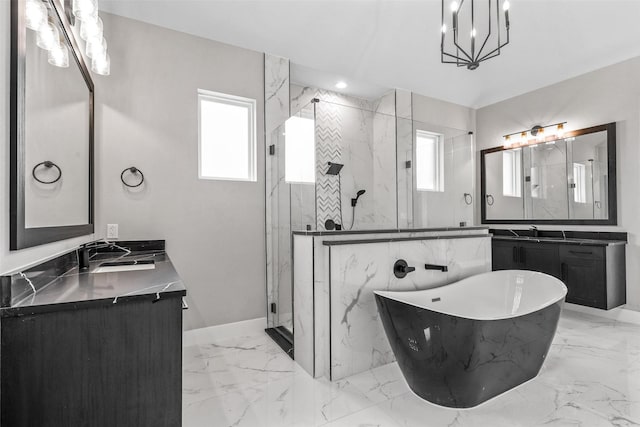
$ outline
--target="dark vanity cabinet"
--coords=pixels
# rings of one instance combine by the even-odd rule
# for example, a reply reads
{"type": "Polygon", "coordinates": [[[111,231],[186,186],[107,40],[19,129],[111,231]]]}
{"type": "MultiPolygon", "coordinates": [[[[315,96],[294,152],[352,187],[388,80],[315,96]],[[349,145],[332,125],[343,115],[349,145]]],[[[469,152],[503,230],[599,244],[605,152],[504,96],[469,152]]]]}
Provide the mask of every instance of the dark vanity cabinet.
{"type": "Polygon", "coordinates": [[[492,256],[493,270],[519,269],[537,271],[545,273],[561,279],[568,288],[566,302],[602,309],[609,309],[625,304],[626,297],[625,244],[583,244],[567,243],[561,240],[555,241],[543,241],[494,238],[492,242],[492,256]]]}
{"type": "Polygon", "coordinates": [[[561,268],[558,256],[559,255],[558,246],[553,244],[537,243],[532,243],[516,241],[502,241],[494,239],[492,243],[492,250],[493,270],[519,269],[543,272],[561,279],[561,268]]]}
{"type": "Polygon", "coordinates": [[[106,301],[58,306],[36,311],[23,310],[14,317],[9,309],[2,316],[1,372],[2,394],[1,425],[9,427],[68,427],[72,426],[103,427],[179,427],[181,423],[182,299],[180,294],[165,295],[155,304],[149,296],[123,299],[116,304],[106,301]]]}
{"type": "Polygon", "coordinates": [[[626,283],[625,248],[622,244],[613,246],[561,246],[560,251],[562,278],[568,289],[567,302],[603,309],[610,309],[626,303],[626,283]]]}

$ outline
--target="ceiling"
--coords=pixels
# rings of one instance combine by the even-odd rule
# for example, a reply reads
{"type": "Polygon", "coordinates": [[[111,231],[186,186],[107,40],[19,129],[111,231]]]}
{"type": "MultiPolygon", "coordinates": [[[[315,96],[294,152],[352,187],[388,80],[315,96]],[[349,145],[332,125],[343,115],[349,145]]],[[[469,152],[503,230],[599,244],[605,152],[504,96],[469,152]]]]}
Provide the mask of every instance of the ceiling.
{"type": "Polygon", "coordinates": [[[232,1],[150,0],[100,0],[101,10],[203,37],[288,58],[305,69],[323,70],[330,74],[366,83],[373,88],[400,88],[447,101],[478,108],[612,64],[640,55],[640,0],[511,0],[511,42],[498,57],[485,62],[475,71],[440,63],[440,25],[441,3],[437,0],[344,0],[232,1]]]}

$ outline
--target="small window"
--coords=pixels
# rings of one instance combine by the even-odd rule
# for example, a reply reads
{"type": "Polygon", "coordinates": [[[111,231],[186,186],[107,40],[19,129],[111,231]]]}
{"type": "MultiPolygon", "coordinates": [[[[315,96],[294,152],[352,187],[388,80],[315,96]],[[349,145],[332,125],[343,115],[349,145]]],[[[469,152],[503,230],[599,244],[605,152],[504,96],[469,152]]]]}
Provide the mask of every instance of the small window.
{"type": "Polygon", "coordinates": [[[510,197],[522,197],[522,175],[521,154],[521,150],[509,150],[503,151],[503,195],[510,197]]]}
{"type": "Polygon", "coordinates": [[[418,191],[427,191],[444,192],[444,160],[443,139],[442,135],[432,133],[418,130],[416,133],[416,183],[418,191]]]}
{"type": "Polygon", "coordinates": [[[586,168],[584,164],[574,163],[573,166],[574,192],[574,201],[577,203],[587,203],[586,194],[586,168]]]}
{"type": "Polygon", "coordinates": [[[202,90],[198,90],[199,138],[199,179],[250,181],[256,181],[256,100],[202,90]]]}
{"type": "Polygon", "coordinates": [[[299,117],[291,117],[285,123],[285,181],[291,183],[315,183],[315,146],[314,139],[315,137],[314,120],[309,118],[299,117]]]}

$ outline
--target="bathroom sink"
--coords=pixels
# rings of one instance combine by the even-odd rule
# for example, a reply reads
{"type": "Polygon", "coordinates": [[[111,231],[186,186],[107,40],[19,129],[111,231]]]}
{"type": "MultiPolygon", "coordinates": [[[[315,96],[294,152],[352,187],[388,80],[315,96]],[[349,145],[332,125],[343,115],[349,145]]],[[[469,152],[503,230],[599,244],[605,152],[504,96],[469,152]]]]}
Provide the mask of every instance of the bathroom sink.
{"type": "Polygon", "coordinates": [[[131,271],[146,270],[155,269],[155,262],[152,260],[129,260],[125,261],[106,262],[99,265],[99,267],[93,273],[101,273],[118,272],[131,271]]]}

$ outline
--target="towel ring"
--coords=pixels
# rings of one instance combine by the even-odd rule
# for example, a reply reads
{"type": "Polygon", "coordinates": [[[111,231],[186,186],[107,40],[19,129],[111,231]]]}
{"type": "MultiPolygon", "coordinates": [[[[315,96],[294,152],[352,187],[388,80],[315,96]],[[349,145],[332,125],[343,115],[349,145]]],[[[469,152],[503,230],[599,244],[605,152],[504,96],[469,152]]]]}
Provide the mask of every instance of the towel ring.
{"type": "Polygon", "coordinates": [[[473,196],[469,193],[464,193],[464,200],[467,205],[471,205],[473,202],[473,196]]]}
{"type": "Polygon", "coordinates": [[[494,204],[494,200],[495,201],[493,196],[489,194],[490,195],[486,195],[486,199],[487,205],[492,206],[494,204]]]}
{"type": "Polygon", "coordinates": [[[132,166],[123,170],[121,174],[121,180],[124,185],[128,187],[133,188],[138,187],[143,184],[144,180],[144,176],[142,172],[137,168],[132,166]],[[128,184],[124,179],[124,174],[128,171],[132,174],[139,174],[140,176],[140,182],[134,185],[128,184]]]}
{"type": "Polygon", "coordinates": [[[54,163],[50,161],[43,161],[43,162],[36,164],[32,170],[32,175],[35,180],[43,184],[53,184],[57,182],[61,179],[62,173],[62,172],[59,166],[54,163]],[[36,169],[41,166],[45,166],[47,168],[55,167],[57,169],[58,173],[58,174],[57,178],[51,181],[44,181],[40,179],[36,176],[36,169]]]}

